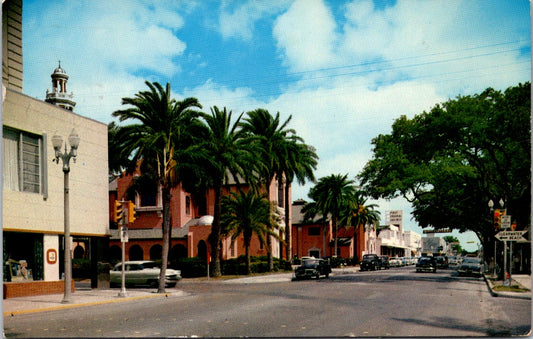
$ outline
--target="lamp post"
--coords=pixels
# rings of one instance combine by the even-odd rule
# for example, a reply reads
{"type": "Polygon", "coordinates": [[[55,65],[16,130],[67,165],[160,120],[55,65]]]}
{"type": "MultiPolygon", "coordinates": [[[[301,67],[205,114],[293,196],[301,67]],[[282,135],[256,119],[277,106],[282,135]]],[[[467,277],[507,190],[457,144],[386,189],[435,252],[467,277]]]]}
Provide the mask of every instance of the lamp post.
{"type": "MultiPolygon", "coordinates": [[[[496,262],[497,248],[496,250],[497,242],[495,238],[494,243],[494,248],[493,267],[493,271],[492,273],[495,278],[496,275],[496,262]]],[[[494,204],[494,203],[491,198],[488,203],[488,206],[490,210],[491,218],[493,218],[494,204]]]]}
{"type": "Polygon", "coordinates": [[[80,139],[74,128],[68,138],[68,142],[71,148],[69,152],[67,152],[67,145],[65,142],[65,149],[63,153],[60,151],[63,144],[63,140],[61,136],[55,135],[51,138],[55,153],[54,161],[59,164],[59,159],[62,160],[64,176],[64,287],[64,295],[62,303],[68,303],[72,302],[71,297],[71,282],[72,278],[70,240],[70,226],[69,221],[70,217],[69,212],[69,186],[70,158],[75,162],[80,139]]]}

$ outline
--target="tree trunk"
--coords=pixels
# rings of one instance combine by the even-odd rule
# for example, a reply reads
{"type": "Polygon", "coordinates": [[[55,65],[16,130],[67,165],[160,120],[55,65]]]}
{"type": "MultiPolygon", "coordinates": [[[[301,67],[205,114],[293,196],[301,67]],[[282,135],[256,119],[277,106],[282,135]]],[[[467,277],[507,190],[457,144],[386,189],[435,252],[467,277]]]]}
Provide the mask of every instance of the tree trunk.
{"type": "Polygon", "coordinates": [[[213,261],[212,272],[212,277],[221,277],[221,254],[220,256],[221,244],[220,240],[221,234],[221,228],[220,224],[221,212],[221,204],[222,186],[217,184],[215,187],[214,213],[211,234],[210,236],[211,248],[211,256],[213,261]]]}
{"type": "Polygon", "coordinates": [[[292,204],[289,200],[289,192],[291,187],[291,183],[287,181],[285,188],[285,226],[285,234],[286,248],[285,246],[286,252],[286,259],[290,261],[292,260],[292,254],[291,250],[292,246],[291,240],[292,230],[291,220],[290,216],[292,204]]]}
{"type": "Polygon", "coordinates": [[[171,225],[170,220],[170,205],[171,197],[170,188],[164,186],[162,190],[163,200],[163,210],[162,233],[163,231],[162,240],[163,243],[162,248],[162,260],[157,293],[165,293],[165,280],[166,272],[168,264],[168,258],[170,238],[170,229],[171,225]]]}
{"type": "Polygon", "coordinates": [[[337,233],[338,233],[337,218],[335,217],[333,218],[334,228],[334,252],[332,256],[333,257],[337,257],[338,242],[336,241],[338,240],[337,233]]]}
{"type": "Polygon", "coordinates": [[[245,246],[246,264],[246,269],[247,275],[250,275],[251,273],[251,261],[249,247],[250,247],[249,244],[245,246]]]}

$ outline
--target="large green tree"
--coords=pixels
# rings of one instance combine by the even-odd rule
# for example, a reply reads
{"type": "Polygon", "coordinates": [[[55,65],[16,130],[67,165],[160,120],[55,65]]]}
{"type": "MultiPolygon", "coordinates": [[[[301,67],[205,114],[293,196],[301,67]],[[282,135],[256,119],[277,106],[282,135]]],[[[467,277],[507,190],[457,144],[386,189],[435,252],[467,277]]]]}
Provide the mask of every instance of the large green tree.
{"type": "Polygon", "coordinates": [[[187,98],[182,101],[177,101],[171,98],[170,83],[164,87],[157,82],[153,83],[146,81],[149,90],[139,92],[132,98],[122,98],[122,104],[130,106],[126,109],[114,111],[112,115],[121,121],[132,120],[133,124],[122,126],[111,126],[110,130],[111,134],[110,144],[112,149],[120,150],[121,159],[115,161],[115,171],[117,164],[127,159],[126,167],[129,173],[133,172],[138,164],[141,163],[141,172],[152,176],[161,187],[163,210],[162,233],[163,248],[158,293],[165,293],[165,277],[168,261],[171,223],[170,214],[171,188],[177,186],[182,180],[183,171],[189,172],[195,165],[196,148],[197,141],[195,137],[202,126],[197,118],[200,113],[195,109],[200,109],[201,105],[196,98],[187,98]]]}
{"type": "Polygon", "coordinates": [[[266,195],[259,195],[250,189],[246,194],[244,191],[234,192],[227,196],[222,197],[222,208],[224,212],[221,217],[221,225],[225,232],[231,235],[233,243],[242,233],[244,242],[246,261],[246,268],[248,276],[251,272],[250,265],[250,245],[253,234],[255,234],[263,245],[267,247],[266,237],[270,236],[279,237],[274,228],[270,227],[272,222],[271,218],[274,213],[275,206],[266,199],[266,195]]]}
{"type": "MultiPolygon", "coordinates": [[[[256,139],[261,148],[261,152],[258,156],[257,160],[262,162],[262,171],[259,173],[263,183],[267,198],[270,200],[270,186],[277,175],[282,176],[281,170],[287,158],[289,160],[289,152],[292,150],[289,143],[301,140],[293,129],[287,128],[292,116],[283,122],[281,121],[279,112],[274,116],[264,109],[258,109],[248,112],[241,125],[242,131],[250,137],[256,139]]],[[[266,236],[269,250],[268,251],[268,261],[269,269],[273,270],[272,240],[270,236],[266,236]]]]}
{"type": "Polygon", "coordinates": [[[480,94],[458,97],[436,105],[428,112],[424,112],[409,119],[403,116],[395,121],[390,134],[380,135],[373,139],[373,156],[358,177],[374,198],[389,199],[402,196],[412,203],[414,217],[422,227],[447,228],[475,232],[483,244],[486,255],[492,253],[495,233],[489,208],[486,203],[490,200],[497,201],[503,197],[507,211],[518,224],[518,229],[526,229],[530,224],[531,198],[530,194],[531,184],[531,147],[530,82],[511,87],[503,92],[489,88],[480,94]]]}
{"type": "Polygon", "coordinates": [[[303,141],[296,140],[286,144],[287,149],[285,158],[280,163],[277,176],[281,180],[284,175],[285,181],[285,196],[284,200],[285,204],[285,241],[286,257],[289,261],[292,256],[292,220],[290,219],[292,206],[290,193],[293,180],[295,180],[302,185],[308,180],[315,182],[314,170],[316,169],[318,161],[318,156],[313,147],[303,143],[303,141]]]}
{"type": "Polygon", "coordinates": [[[334,229],[334,251],[333,256],[337,256],[337,238],[338,222],[344,208],[353,197],[355,193],[354,180],[348,180],[348,175],[334,174],[320,178],[315,186],[310,189],[309,196],[313,201],[312,205],[305,210],[310,211],[315,214],[319,213],[323,216],[331,215],[331,219],[334,229]]]}
{"type": "Polygon", "coordinates": [[[207,133],[198,151],[204,161],[204,170],[203,174],[206,186],[214,189],[214,213],[211,233],[209,239],[211,246],[211,255],[213,262],[212,273],[214,277],[221,276],[220,252],[221,248],[221,216],[222,212],[221,205],[221,200],[223,193],[223,186],[233,180],[239,184],[242,179],[248,184],[254,186],[257,181],[253,174],[262,171],[259,167],[257,143],[240,130],[239,125],[242,115],[238,116],[236,120],[232,122],[232,112],[228,111],[225,107],[221,110],[215,106],[211,108],[211,114],[203,114],[202,117],[205,122],[207,133]]]}

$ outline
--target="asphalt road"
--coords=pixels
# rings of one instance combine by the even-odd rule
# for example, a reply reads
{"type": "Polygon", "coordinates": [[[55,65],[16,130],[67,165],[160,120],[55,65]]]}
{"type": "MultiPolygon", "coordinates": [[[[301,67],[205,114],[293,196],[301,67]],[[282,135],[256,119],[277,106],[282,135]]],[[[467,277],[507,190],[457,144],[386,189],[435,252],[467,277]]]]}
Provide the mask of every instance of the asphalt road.
{"type": "Polygon", "coordinates": [[[221,336],[225,337],[247,336],[280,337],[344,336],[365,337],[390,336],[420,336],[441,337],[464,336],[506,336],[528,334],[531,327],[531,300],[492,297],[482,279],[459,277],[447,270],[441,270],[437,273],[415,273],[413,266],[382,271],[331,275],[329,279],[264,283],[234,283],[218,281],[201,282],[184,280],[176,287],[188,293],[185,297],[156,298],[15,316],[4,319],[6,337],[92,337],[221,336]]]}

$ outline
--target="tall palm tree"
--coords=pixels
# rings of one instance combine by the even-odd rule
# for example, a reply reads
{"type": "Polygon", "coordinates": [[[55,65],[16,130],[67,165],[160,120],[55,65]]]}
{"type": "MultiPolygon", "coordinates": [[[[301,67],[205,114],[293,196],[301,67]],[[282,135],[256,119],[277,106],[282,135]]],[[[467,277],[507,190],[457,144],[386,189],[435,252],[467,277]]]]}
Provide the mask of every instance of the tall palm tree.
{"type": "Polygon", "coordinates": [[[211,233],[209,238],[211,245],[211,256],[213,260],[213,277],[221,276],[220,254],[221,244],[221,201],[223,185],[229,181],[229,173],[238,182],[240,178],[245,180],[249,184],[254,185],[253,173],[258,171],[256,143],[248,138],[238,127],[243,114],[239,115],[233,124],[232,119],[232,112],[213,106],[210,114],[203,114],[202,117],[205,122],[207,130],[200,152],[206,161],[204,168],[204,174],[209,186],[214,189],[214,213],[211,233]]]}
{"type": "Polygon", "coordinates": [[[257,195],[254,191],[250,190],[246,193],[242,192],[233,192],[228,196],[222,197],[222,207],[224,211],[221,217],[221,224],[224,229],[232,235],[232,243],[242,234],[244,241],[246,260],[246,271],[248,275],[251,273],[250,266],[250,245],[253,234],[256,234],[259,240],[263,245],[268,246],[265,239],[269,235],[278,237],[275,230],[270,227],[272,211],[275,207],[266,199],[266,195],[257,195]]]}
{"type": "Polygon", "coordinates": [[[347,201],[346,205],[344,206],[339,220],[339,224],[348,227],[356,227],[356,230],[359,226],[370,225],[376,226],[375,225],[380,219],[380,212],[374,209],[379,206],[376,204],[367,204],[367,199],[361,191],[355,191],[351,199],[347,201]]]}
{"type": "MultiPolygon", "coordinates": [[[[242,131],[252,138],[256,138],[260,143],[262,150],[262,155],[258,159],[264,164],[263,169],[260,173],[268,199],[270,200],[270,186],[276,175],[280,173],[281,164],[288,156],[288,143],[301,140],[296,135],[294,129],[286,129],[292,117],[291,115],[285,122],[281,123],[279,111],[274,117],[266,109],[258,109],[249,112],[241,125],[242,131]]],[[[268,235],[267,240],[269,250],[268,253],[268,260],[269,270],[273,270],[273,261],[272,248],[271,244],[272,240],[268,235]]]]}
{"type": "Polygon", "coordinates": [[[162,191],[163,218],[162,227],[162,264],[159,282],[158,293],[165,293],[165,276],[168,263],[168,255],[170,243],[170,235],[171,223],[170,214],[171,188],[177,186],[181,180],[181,174],[184,170],[189,172],[194,166],[194,161],[187,161],[194,158],[197,132],[202,126],[197,118],[200,113],[196,110],[202,107],[196,98],[187,98],[182,101],[177,101],[171,98],[170,83],[164,87],[157,82],[153,83],[145,81],[150,90],[138,92],[133,98],[122,98],[122,104],[132,106],[123,110],[118,110],[112,113],[113,117],[118,117],[120,121],[133,120],[137,123],[120,127],[116,133],[113,141],[117,143],[114,147],[123,150],[123,153],[129,155],[129,160],[128,172],[132,173],[141,160],[141,173],[150,173],[158,182],[162,191]]]}
{"type": "Polygon", "coordinates": [[[280,182],[285,175],[285,231],[286,257],[289,261],[292,257],[292,248],[291,237],[292,223],[290,219],[291,204],[289,192],[290,192],[292,182],[296,179],[299,184],[303,185],[308,180],[315,182],[314,170],[316,169],[318,161],[318,156],[312,146],[307,145],[302,142],[296,140],[286,143],[288,149],[286,153],[286,157],[280,161],[280,165],[277,176],[280,182]]]}
{"type": "Polygon", "coordinates": [[[309,195],[314,201],[316,204],[316,210],[320,211],[323,216],[331,215],[332,223],[334,227],[334,252],[333,256],[337,256],[337,240],[338,220],[344,207],[354,194],[355,190],[353,181],[347,179],[347,175],[334,174],[320,178],[315,186],[311,188],[309,195]]]}
{"type": "Polygon", "coordinates": [[[380,212],[374,209],[379,206],[376,204],[367,204],[367,199],[362,191],[355,191],[351,199],[347,201],[344,207],[339,220],[339,225],[345,226],[347,228],[352,227],[356,228],[354,234],[356,235],[358,230],[361,226],[365,227],[367,225],[371,226],[376,231],[380,218],[380,212]]]}

